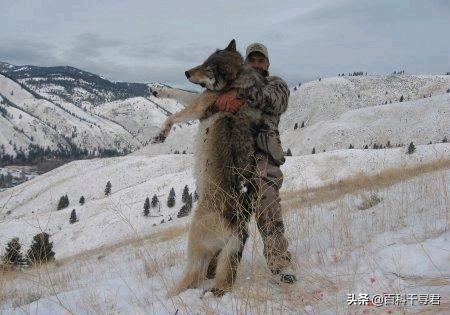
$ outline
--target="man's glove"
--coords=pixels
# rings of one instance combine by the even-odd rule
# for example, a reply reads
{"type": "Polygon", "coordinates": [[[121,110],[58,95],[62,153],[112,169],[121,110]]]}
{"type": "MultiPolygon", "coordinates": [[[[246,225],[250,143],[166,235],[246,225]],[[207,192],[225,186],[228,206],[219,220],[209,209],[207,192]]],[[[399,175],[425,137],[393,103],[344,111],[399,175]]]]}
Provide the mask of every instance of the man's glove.
{"type": "Polygon", "coordinates": [[[215,108],[220,111],[226,111],[232,113],[234,113],[238,111],[244,103],[243,99],[238,99],[235,90],[234,92],[233,90],[228,92],[220,94],[215,103],[215,108]]]}

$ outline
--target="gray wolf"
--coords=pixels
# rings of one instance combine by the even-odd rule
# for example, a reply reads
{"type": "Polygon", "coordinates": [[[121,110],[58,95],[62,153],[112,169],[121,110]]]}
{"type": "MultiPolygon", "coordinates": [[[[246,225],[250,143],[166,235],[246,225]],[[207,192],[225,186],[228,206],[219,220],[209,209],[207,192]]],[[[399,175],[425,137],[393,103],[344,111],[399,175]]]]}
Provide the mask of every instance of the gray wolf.
{"type": "Polygon", "coordinates": [[[181,279],[169,292],[169,296],[176,295],[189,288],[195,288],[207,278],[209,265],[214,258],[215,270],[208,274],[215,274],[214,284],[211,292],[216,296],[220,296],[231,290],[236,277],[236,272],[246,239],[248,235],[247,226],[250,216],[250,200],[246,191],[251,188],[249,179],[254,165],[255,141],[256,132],[261,122],[261,110],[245,105],[235,114],[224,112],[214,112],[213,105],[220,93],[232,89],[244,94],[246,89],[257,86],[260,88],[267,83],[265,78],[251,67],[245,65],[242,57],[236,50],[236,44],[233,39],[225,49],[216,51],[200,65],[185,72],[188,80],[207,88],[196,100],[181,111],[174,114],[167,119],[157,140],[162,141],[167,137],[173,124],[195,119],[201,119],[196,146],[196,173],[199,201],[191,222],[188,238],[188,261],[186,269],[181,279]]]}

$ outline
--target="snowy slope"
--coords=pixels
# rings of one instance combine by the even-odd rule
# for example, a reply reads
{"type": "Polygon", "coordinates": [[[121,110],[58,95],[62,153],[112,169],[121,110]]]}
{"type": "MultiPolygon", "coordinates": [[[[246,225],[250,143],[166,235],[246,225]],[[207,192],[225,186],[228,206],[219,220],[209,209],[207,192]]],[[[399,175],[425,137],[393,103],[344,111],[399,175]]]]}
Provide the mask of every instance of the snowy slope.
{"type": "MultiPolygon", "coordinates": [[[[372,175],[394,166],[418,165],[450,157],[450,144],[419,145],[415,154],[406,155],[403,148],[376,150],[343,150],[288,158],[282,170],[286,175],[282,193],[287,235],[295,264],[298,268],[299,284],[292,286],[277,286],[272,283],[262,253],[261,239],[253,224],[233,292],[220,299],[200,299],[203,288],[187,291],[171,300],[165,297],[168,288],[179,278],[186,263],[186,228],[189,218],[166,220],[171,210],[161,208],[162,217],[144,219],[141,214],[144,197],[158,191],[163,201],[172,185],[179,195],[184,184],[193,187],[191,156],[177,155],[153,157],[135,156],[72,162],[0,194],[0,205],[4,204],[4,211],[12,210],[8,216],[3,212],[0,221],[0,249],[11,236],[19,236],[25,248],[29,246],[31,235],[39,230],[37,223],[51,234],[58,262],[44,270],[32,270],[22,277],[14,277],[4,283],[0,310],[13,313],[23,312],[52,314],[101,312],[106,313],[201,314],[267,314],[275,312],[283,314],[337,314],[382,312],[395,314],[404,311],[404,307],[347,306],[347,293],[381,294],[386,293],[425,293],[441,294],[444,303],[450,295],[449,241],[447,196],[450,189],[450,170],[444,169],[419,175],[379,188],[369,186],[361,191],[338,196],[328,201],[292,201],[292,189],[320,187],[362,172],[372,175]],[[68,209],[55,212],[56,200],[63,193],[68,194],[71,203],[68,209]],[[76,208],[80,221],[70,226],[68,220],[71,208],[76,208]],[[102,196],[106,180],[112,181],[112,194],[108,197],[102,196]],[[379,199],[367,208],[360,207],[373,194],[379,199]],[[75,202],[82,193],[86,198],[86,205],[80,206],[75,202]],[[152,228],[153,222],[158,223],[164,217],[167,222],[152,228]]],[[[446,314],[450,308],[429,306],[415,307],[415,311],[429,310],[434,314],[446,314]]],[[[208,288],[212,282],[206,282],[204,288],[208,288]]]]}
{"type": "Polygon", "coordinates": [[[412,141],[416,144],[426,144],[430,142],[441,142],[444,137],[450,138],[450,94],[447,93],[413,101],[367,107],[347,111],[332,118],[319,121],[311,124],[304,128],[285,130],[281,135],[281,140],[284,147],[291,149],[293,155],[308,154],[315,148],[316,152],[348,148],[351,143],[355,148],[363,148],[366,144],[370,148],[375,144],[386,146],[388,140],[393,147],[399,144],[407,145],[412,141]]]}
{"type": "MultiPolygon", "coordinates": [[[[28,129],[27,137],[33,136],[35,144],[45,145],[47,141],[45,132],[48,132],[50,138],[62,138],[63,136],[68,138],[79,147],[91,149],[100,148],[127,148],[132,150],[141,146],[140,142],[120,125],[104,118],[87,113],[75,105],[68,103],[59,106],[45,99],[39,98],[25,90],[20,85],[6,77],[0,75],[0,96],[4,99],[8,99],[7,108],[5,104],[1,105],[9,111],[9,107],[15,107],[16,111],[20,111],[23,117],[25,112],[27,117],[22,123],[30,119],[30,115],[35,118],[34,124],[36,125],[36,119],[40,121],[40,131],[35,132],[33,126],[25,127],[18,125],[17,128],[28,129]],[[46,126],[44,131],[42,125],[46,126]],[[29,131],[31,127],[33,131],[29,131]]],[[[68,141],[54,141],[54,145],[60,143],[64,145],[68,141]]],[[[13,137],[8,139],[16,142],[16,138],[13,137]]],[[[16,125],[14,121],[10,121],[12,125],[16,125]]]]}
{"type": "MultiPolygon", "coordinates": [[[[149,88],[155,84],[145,85],[146,97],[135,97],[99,104],[99,94],[94,103],[86,103],[89,97],[83,94],[82,106],[74,100],[82,84],[75,80],[71,80],[72,89],[66,90],[64,86],[46,83],[42,85],[28,85],[21,79],[20,84],[8,77],[0,75],[0,108],[10,115],[0,115],[2,135],[0,145],[4,146],[3,153],[14,155],[21,147],[25,153],[29,145],[34,144],[56,150],[59,146],[68,147],[70,142],[80,148],[85,148],[89,150],[102,149],[112,149],[133,151],[139,148],[157,134],[165,118],[172,113],[184,108],[182,104],[170,99],[161,99],[149,94],[149,88]],[[54,91],[64,89],[65,97],[61,97],[54,91]],[[50,92],[46,90],[52,88],[50,92]]],[[[118,94],[111,94],[110,98],[116,98],[122,95],[119,89],[118,94]]],[[[28,69],[18,68],[14,71],[24,71],[28,69]]]]}
{"type": "MultiPolygon", "coordinates": [[[[46,148],[47,146],[52,149],[57,149],[57,144],[60,143],[64,144],[66,143],[65,139],[58,134],[53,128],[41,120],[18,108],[10,106],[6,107],[6,103],[2,106],[7,111],[8,115],[4,116],[0,115],[0,143],[5,147],[5,152],[10,154],[14,152],[14,143],[18,149],[21,147],[25,149],[31,143],[37,143],[46,148]],[[11,139],[11,144],[9,143],[11,139]]],[[[0,95],[0,101],[3,99],[0,95]]]]}
{"type": "Polygon", "coordinates": [[[102,117],[104,117],[121,125],[138,139],[141,143],[145,143],[159,133],[161,126],[168,115],[183,108],[180,104],[173,100],[169,99],[158,99],[151,96],[147,98],[138,97],[101,104],[92,109],[91,112],[102,117]]]}
{"type": "Polygon", "coordinates": [[[147,97],[149,93],[147,84],[141,83],[112,82],[98,75],[79,69],[69,66],[44,67],[29,65],[18,66],[0,62],[0,72],[24,85],[33,91],[58,104],[65,103],[70,103],[82,108],[90,108],[102,103],[126,98],[142,96],[147,97]]]}
{"type": "Polygon", "coordinates": [[[153,159],[140,157],[127,157],[87,160],[72,162],[35,178],[23,184],[0,193],[0,204],[2,208],[0,215],[1,235],[19,232],[21,238],[26,239],[40,227],[46,229],[54,235],[55,244],[63,257],[83,250],[97,247],[105,243],[110,244],[133,235],[134,231],[128,225],[139,226],[137,232],[149,231],[154,223],[160,223],[162,219],[168,220],[169,216],[176,217],[179,208],[182,189],[187,183],[193,192],[193,180],[190,170],[191,158],[187,156],[161,156],[153,159]],[[159,216],[142,220],[142,211],[146,196],[152,198],[153,194],[157,194],[162,202],[160,212],[152,209],[152,214],[159,216]],[[177,194],[177,207],[170,209],[165,205],[169,191],[173,185],[177,194]],[[59,198],[65,194],[69,196],[70,206],[64,210],[56,211],[59,198]],[[69,225],[68,218],[72,209],[75,209],[80,219],[79,224],[69,225]],[[112,194],[106,198],[104,192],[107,181],[112,182],[112,194]],[[86,202],[82,207],[78,202],[81,196],[85,196],[86,202]],[[76,239],[78,245],[68,246],[70,239],[76,239]],[[108,237],[97,238],[99,230],[103,235],[112,234],[108,237]]]}
{"type": "Polygon", "coordinates": [[[301,125],[304,121],[306,126],[333,118],[349,110],[366,107],[399,102],[402,95],[405,100],[414,100],[445,93],[450,86],[450,76],[446,75],[372,75],[370,76],[352,76],[324,78],[320,81],[316,80],[303,84],[295,91],[291,90],[289,105],[281,126],[281,130],[292,129],[295,123],[301,125]]]}
{"type": "MultiPolygon", "coordinates": [[[[449,116],[450,94],[445,93],[450,86],[450,76],[416,75],[391,75],[387,76],[364,76],[327,78],[302,84],[296,91],[292,89],[287,110],[281,117],[279,128],[284,149],[290,148],[294,155],[309,154],[314,147],[317,152],[327,150],[346,149],[351,144],[356,148],[361,148],[367,144],[370,148],[375,143],[385,145],[389,140],[392,146],[403,143],[408,144],[412,141],[416,144],[426,144],[430,142],[441,142],[444,137],[450,137],[450,121],[449,116]],[[399,102],[400,95],[404,96],[405,102],[399,102]],[[305,122],[305,127],[301,128],[302,122],[305,122]],[[293,130],[297,122],[298,128],[293,130]]],[[[173,132],[163,144],[149,145],[139,151],[148,154],[169,153],[175,150],[193,152],[192,148],[196,131],[189,128],[173,132]]]]}
{"type": "MultiPolygon", "coordinates": [[[[175,216],[180,207],[181,193],[184,186],[189,185],[192,193],[195,188],[192,168],[193,164],[192,155],[160,155],[152,157],[137,155],[129,155],[124,157],[86,160],[71,162],[22,184],[0,193],[0,249],[15,234],[27,243],[40,227],[46,229],[53,234],[58,257],[62,257],[106,244],[110,244],[138,233],[148,232],[153,223],[159,223],[163,217],[167,221],[169,215],[175,216]],[[151,198],[156,193],[162,202],[161,211],[162,216],[154,219],[142,220],[143,204],[147,196],[151,198]],[[170,187],[174,187],[177,195],[177,207],[170,209],[165,206],[170,187]],[[67,209],[56,211],[59,198],[67,193],[71,204],[67,209]],[[80,215],[80,224],[70,225],[68,220],[72,208],[80,215]],[[107,180],[112,182],[112,194],[107,197],[103,196],[107,180]],[[87,202],[82,206],[77,203],[83,194],[87,202]],[[67,242],[77,238],[77,245],[69,246],[67,242]],[[98,230],[106,237],[97,238],[98,230]],[[130,230],[130,224],[135,228],[130,230]]],[[[400,148],[381,150],[342,150],[313,155],[289,157],[282,169],[285,175],[283,190],[309,188],[331,183],[362,171],[368,174],[373,174],[389,167],[419,164],[450,157],[450,144],[438,144],[418,147],[418,152],[412,155],[405,154],[405,148],[400,148]]]]}

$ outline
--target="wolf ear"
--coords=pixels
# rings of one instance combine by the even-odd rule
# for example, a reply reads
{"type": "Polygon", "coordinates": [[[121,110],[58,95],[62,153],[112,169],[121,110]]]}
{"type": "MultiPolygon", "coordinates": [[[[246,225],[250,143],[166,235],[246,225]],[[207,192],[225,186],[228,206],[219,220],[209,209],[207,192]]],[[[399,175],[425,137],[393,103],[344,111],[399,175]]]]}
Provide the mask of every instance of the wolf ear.
{"type": "Polygon", "coordinates": [[[226,50],[231,51],[233,51],[231,52],[236,51],[236,43],[235,39],[232,39],[228,45],[225,49],[226,50]]]}

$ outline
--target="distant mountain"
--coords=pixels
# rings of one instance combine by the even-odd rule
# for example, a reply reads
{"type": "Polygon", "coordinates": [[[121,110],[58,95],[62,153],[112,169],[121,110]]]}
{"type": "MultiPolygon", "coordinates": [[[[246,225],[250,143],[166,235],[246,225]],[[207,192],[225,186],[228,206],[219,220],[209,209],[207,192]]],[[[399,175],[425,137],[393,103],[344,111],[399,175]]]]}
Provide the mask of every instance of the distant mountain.
{"type": "Polygon", "coordinates": [[[33,155],[52,157],[62,157],[81,158],[87,156],[104,156],[128,153],[141,147],[151,139],[166,117],[181,107],[175,100],[162,100],[154,97],[150,92],[149,87],[162,84],[156,83],[145,84],[140,83],[112,82],[94,74],[69,66],[54,67],[18,66],[0,62],[0,164],[10,164],[14,158],[26,161],[31,149],[33,155]]]}
{"type": "Polygon", "coordinates": [[[143,83],[112,82],[98,75],[69,66],[43,67],[28,65],[22,66],[18,66],[5,63],[0,63],[0,73],[13,79],[23,84],[32,90],[54,101],[65,101],[76,105],[80,107],[93,106],[103,103],[133,97],[143,96],[144,97],[149,96],[148,85],[143,83]]]}

